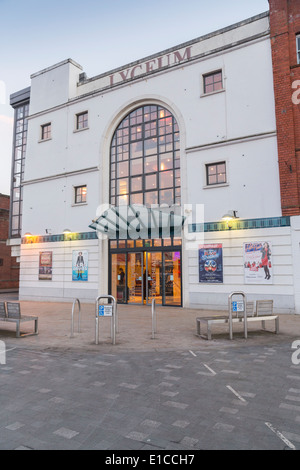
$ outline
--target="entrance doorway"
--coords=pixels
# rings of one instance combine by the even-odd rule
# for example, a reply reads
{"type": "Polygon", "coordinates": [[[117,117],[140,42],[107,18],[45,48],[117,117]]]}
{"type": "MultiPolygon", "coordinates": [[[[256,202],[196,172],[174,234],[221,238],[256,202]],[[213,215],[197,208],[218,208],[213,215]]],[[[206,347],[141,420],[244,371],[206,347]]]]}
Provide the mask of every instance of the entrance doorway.
{"type": "Polygon", "coordinates": [[[144,246],[135,251],[136,247],[125,250],[116,250],[111,249],[110,256],[111,282],[111,293],[116,298],[118,303],[142,304],[149,305],[154,298],[156,303],[161,305],[182,306],[181,254],[181,246],[177,246],[161,247],[161,249],[147,249],[146,251],[144,246]]]}

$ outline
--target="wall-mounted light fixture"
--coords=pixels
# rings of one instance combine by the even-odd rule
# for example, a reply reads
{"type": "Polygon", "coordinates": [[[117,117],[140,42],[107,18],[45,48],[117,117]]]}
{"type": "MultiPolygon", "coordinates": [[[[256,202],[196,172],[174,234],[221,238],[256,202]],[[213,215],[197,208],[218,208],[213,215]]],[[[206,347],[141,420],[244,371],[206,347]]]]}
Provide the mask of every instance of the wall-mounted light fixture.
{"type": "Polygon", "coordinates": [[[223,214],[222,220],[226,222],[229,230],[232,229],[234,220],[238,219],[237,212],[239,212],[235,210],[232,210],[228,211],[224,216],[223,214]]]}
{"type": "Polygon", "coordinates": [[[33,243],[33,241],[31,237],[32,237],[32,234],[28,232],[27,231],[24,235],[25,240],[26,238],[26,243],[33,243]]]}
{"type": "Polygon", "coordinates": [[[64,229],[63,232],[65,241],[66,240],[70,240],[72,239],[71,235],[72,233],[70,229],[64,229]]]}

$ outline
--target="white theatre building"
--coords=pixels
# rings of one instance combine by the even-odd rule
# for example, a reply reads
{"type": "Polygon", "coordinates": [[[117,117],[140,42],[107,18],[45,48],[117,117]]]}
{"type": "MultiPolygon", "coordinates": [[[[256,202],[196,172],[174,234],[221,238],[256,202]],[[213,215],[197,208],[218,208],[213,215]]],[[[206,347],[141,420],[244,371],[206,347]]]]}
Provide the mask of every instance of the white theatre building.
{"type": "Polygon", "coordinates": [[[280,192],[269,12],[255,17],[89,79],[79,64],[69,59],[32,74],[30,87],[11,96],[11,103],[15,110],[15,133],[13,153],[12,205],[10,243],[20,258],[20,300],[71,301],[75,298],[92,303],[99,294],[112,294],[121,303],[150,304],[154,297],[160,305],[195,308],[226,309],[231,291],[244,291],[248,300],[273,299],[275,312],[300,313],[300,282],[299,217],[282,216],[280,192]],[[165,208],[175,205],[175,217],[165,208]],[[228,213],[235,217],[229,221],[222,219],[228,213]]]}

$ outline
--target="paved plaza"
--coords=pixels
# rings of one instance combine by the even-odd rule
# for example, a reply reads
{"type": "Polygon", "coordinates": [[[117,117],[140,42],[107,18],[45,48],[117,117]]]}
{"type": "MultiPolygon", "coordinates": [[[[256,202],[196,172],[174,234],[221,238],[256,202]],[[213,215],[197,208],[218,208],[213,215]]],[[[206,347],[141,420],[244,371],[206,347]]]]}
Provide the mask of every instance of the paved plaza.
{"type": "MultiPolygon", "coordinates": [[[[213,340],[209,341],[196,336],[196,317],[207,312],[175,308],[157,308],[157,333],[152,340],[151,307],[118,306],[118,329],[115,346],[111,341],[109,318],[100,319],[99,344],[95,345],[95,305],[81,304],[81,333],[77,331],[77,310],[75,310],[75,335],[71,338],[71,303],[21,302],[22,314],[39,316],[39,335],[16,339],[14,325],[0,324],[0,340],[5,343],[6,353],[5,364],[0,364],[0,449],[65,450],[147,451],[160,452],[166,451],[196,453],[201,450],[300,450],[300,366],[292,358],[298,357],[292,347],[293,342],[300,339],[300,315],[280,315],[280,333],[275,336],[272,324],[267,332],[260,330],[259,324],[249,326],[248,340],[244,339],[242,326],[234,325],[234,339],[230,341],[226,327],[213,329],[213,340]]],[[[24,324],[24,329],[30,330],[30,324],[24,324]]]]}

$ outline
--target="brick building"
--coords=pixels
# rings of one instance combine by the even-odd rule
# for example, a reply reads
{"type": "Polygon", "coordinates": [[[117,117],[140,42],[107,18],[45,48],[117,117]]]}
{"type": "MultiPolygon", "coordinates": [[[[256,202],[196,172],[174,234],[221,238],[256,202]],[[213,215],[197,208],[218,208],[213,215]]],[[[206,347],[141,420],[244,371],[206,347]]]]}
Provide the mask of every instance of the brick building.
{"type": "Polygon", "coordinates": [[[11,248],[8,246],[6,244],[8,238],[9,228],[9,213],[10,197],[4,194],[0,194],[0,292],[3,291],[17,290],[19,285],[19,265],[16,260],[16,258],[11,257],[11,248]]]}
{"type": "Polygon", "coordinates": [[[300,215],[300,102],[298,98],[300,82],[300,0],[269,0],[270,8],[270,35],[272,51],[277,132],[281,198],[283,215],[300,215]],[[295,99],[291,99],[294,94],[295,99]]]}

